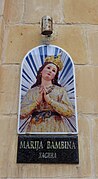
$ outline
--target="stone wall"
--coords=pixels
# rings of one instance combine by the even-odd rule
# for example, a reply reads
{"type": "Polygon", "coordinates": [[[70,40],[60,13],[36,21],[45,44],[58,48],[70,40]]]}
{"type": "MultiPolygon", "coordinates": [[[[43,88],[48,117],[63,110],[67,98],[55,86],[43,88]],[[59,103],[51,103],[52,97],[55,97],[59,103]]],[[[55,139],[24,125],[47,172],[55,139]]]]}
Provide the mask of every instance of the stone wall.
{"type": "Polygon", "coordinates": [[[71,179],[84,178],[98,179],[98,108],[98,75],[98,11],[98,0],[0,0],[0,179],[7,178],[31,178],[38,179],[36,178],[44,179],[42,178],[62,179],[67,178],[71,179]],[[71,56],[75,63],[76,77],[77,106],[78,112],[79,134],[79,153],[80,161],[79,165],[57,164],[16,164],[17,148],[17,121],[18,105],[19,91],[20,69],[21,63],[23,58],[28,51],[34,47],[40,45],[42,42],[42,38],[40,34],[40,19],[45,15],[49,15],[53,17],[54,21],[54,33],[51,39],[51,44],[54,44],[66,50],[71,56]]]}

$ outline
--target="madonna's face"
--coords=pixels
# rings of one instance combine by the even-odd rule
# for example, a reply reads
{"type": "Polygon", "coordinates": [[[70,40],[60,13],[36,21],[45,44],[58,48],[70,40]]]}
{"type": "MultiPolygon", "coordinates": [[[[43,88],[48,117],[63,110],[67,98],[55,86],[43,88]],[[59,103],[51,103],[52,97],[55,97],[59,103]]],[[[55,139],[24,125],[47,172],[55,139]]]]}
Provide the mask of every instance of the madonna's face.
{"type": "Polygon", "coordinates": [[[57,68],[56,65],[55,65],[51,63],[50,63],[46,65],[42,71],[42,78],[48,81],[52,81],[54,79],[57,72],[57,68]]]}

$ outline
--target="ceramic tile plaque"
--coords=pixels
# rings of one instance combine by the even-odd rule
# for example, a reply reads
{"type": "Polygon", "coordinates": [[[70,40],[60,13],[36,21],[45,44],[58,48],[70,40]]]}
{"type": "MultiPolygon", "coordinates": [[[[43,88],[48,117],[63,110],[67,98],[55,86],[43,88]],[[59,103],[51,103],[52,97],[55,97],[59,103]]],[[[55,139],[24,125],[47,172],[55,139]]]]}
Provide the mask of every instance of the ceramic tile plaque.
{"type": "Polygon", "coordinates": [[[18,120],[18,141],[17,162],[20,163],[79,163],[78,152],[78,133],[77,116],[76,101],[75,78],[74,65],[72,60],[68,53],[64,50],[59,47],[52,45],[41,45],[29,51],[24,58],[21,66],[20,89],[19,105],[18,120]]]}

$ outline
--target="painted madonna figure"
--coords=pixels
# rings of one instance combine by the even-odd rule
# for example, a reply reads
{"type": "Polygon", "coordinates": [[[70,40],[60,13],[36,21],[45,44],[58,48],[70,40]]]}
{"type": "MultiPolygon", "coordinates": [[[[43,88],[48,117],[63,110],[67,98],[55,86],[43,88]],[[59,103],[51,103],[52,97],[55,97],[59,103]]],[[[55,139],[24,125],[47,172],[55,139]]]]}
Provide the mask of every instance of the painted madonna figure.
{"type": "Polygon", "coordinates": [[[71,117],[74,113],[73,107],[72,106],[69,100],[66,92],[64,88],[59,84],[58,83],[58,74],[61,69],[62,69],[63,65],[59,54],[56,58],[53,56],[47,57],[44,64],[39,70],[37,74],[36,81],[36,82],[28,91],[24,97],[21,104],[20,119],[23,120],[29,117],[31,118],[25,128],[25,132],[29,133],[30,132],[68,132],[68,129],[66,125],[63,120],[64,120],[63,117],[71,117]]]}

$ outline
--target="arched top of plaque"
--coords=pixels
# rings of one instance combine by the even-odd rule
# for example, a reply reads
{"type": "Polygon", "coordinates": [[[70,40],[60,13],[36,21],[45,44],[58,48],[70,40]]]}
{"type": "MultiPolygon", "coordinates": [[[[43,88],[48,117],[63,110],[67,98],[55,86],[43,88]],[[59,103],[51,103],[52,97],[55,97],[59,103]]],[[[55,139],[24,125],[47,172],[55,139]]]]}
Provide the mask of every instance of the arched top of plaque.
{"type": "Polygon", "coordinates": [[[63,49],[57,46],[53,45],[40,45],[42,46],[38,46],[30,50],[25,56],[22,62],[21,69],[20,88],[20,97],[19,104],[18,123],[18,132],[19,134],[23,134],[43,133],[57,133],[75,134],[78,132],[77,121],[76,101],[76,94],[75,79],[75,75],[74,64],[72,59],[68,53],[63,49]],[[63,130],[59,131],[53,131],[47,132],[47,130],[43,132],[44,131],[30,131],[26,132],[25,130],[27,122],[28,121],[32,120],[30,119],[27,120],[27,117],[23,120],[20,119],[21,109],[21,104],[23,99],[26,95],[27,93],[36,82],[36,78],[39,68],[44,64],[46,57],[51,56],[57,57],[60,53],[61,55],[61,60],[63,63],[63,67],[61,71],[59,71],[58,78],[58,83],[64,88],[66,92],[70,102],[72,105],[74,111],[74,115],[71,117],[70,118],[67,116],[61,117],[63,118],[63,122],[67,125],[69,129],[67,132],[63,130]]]}

